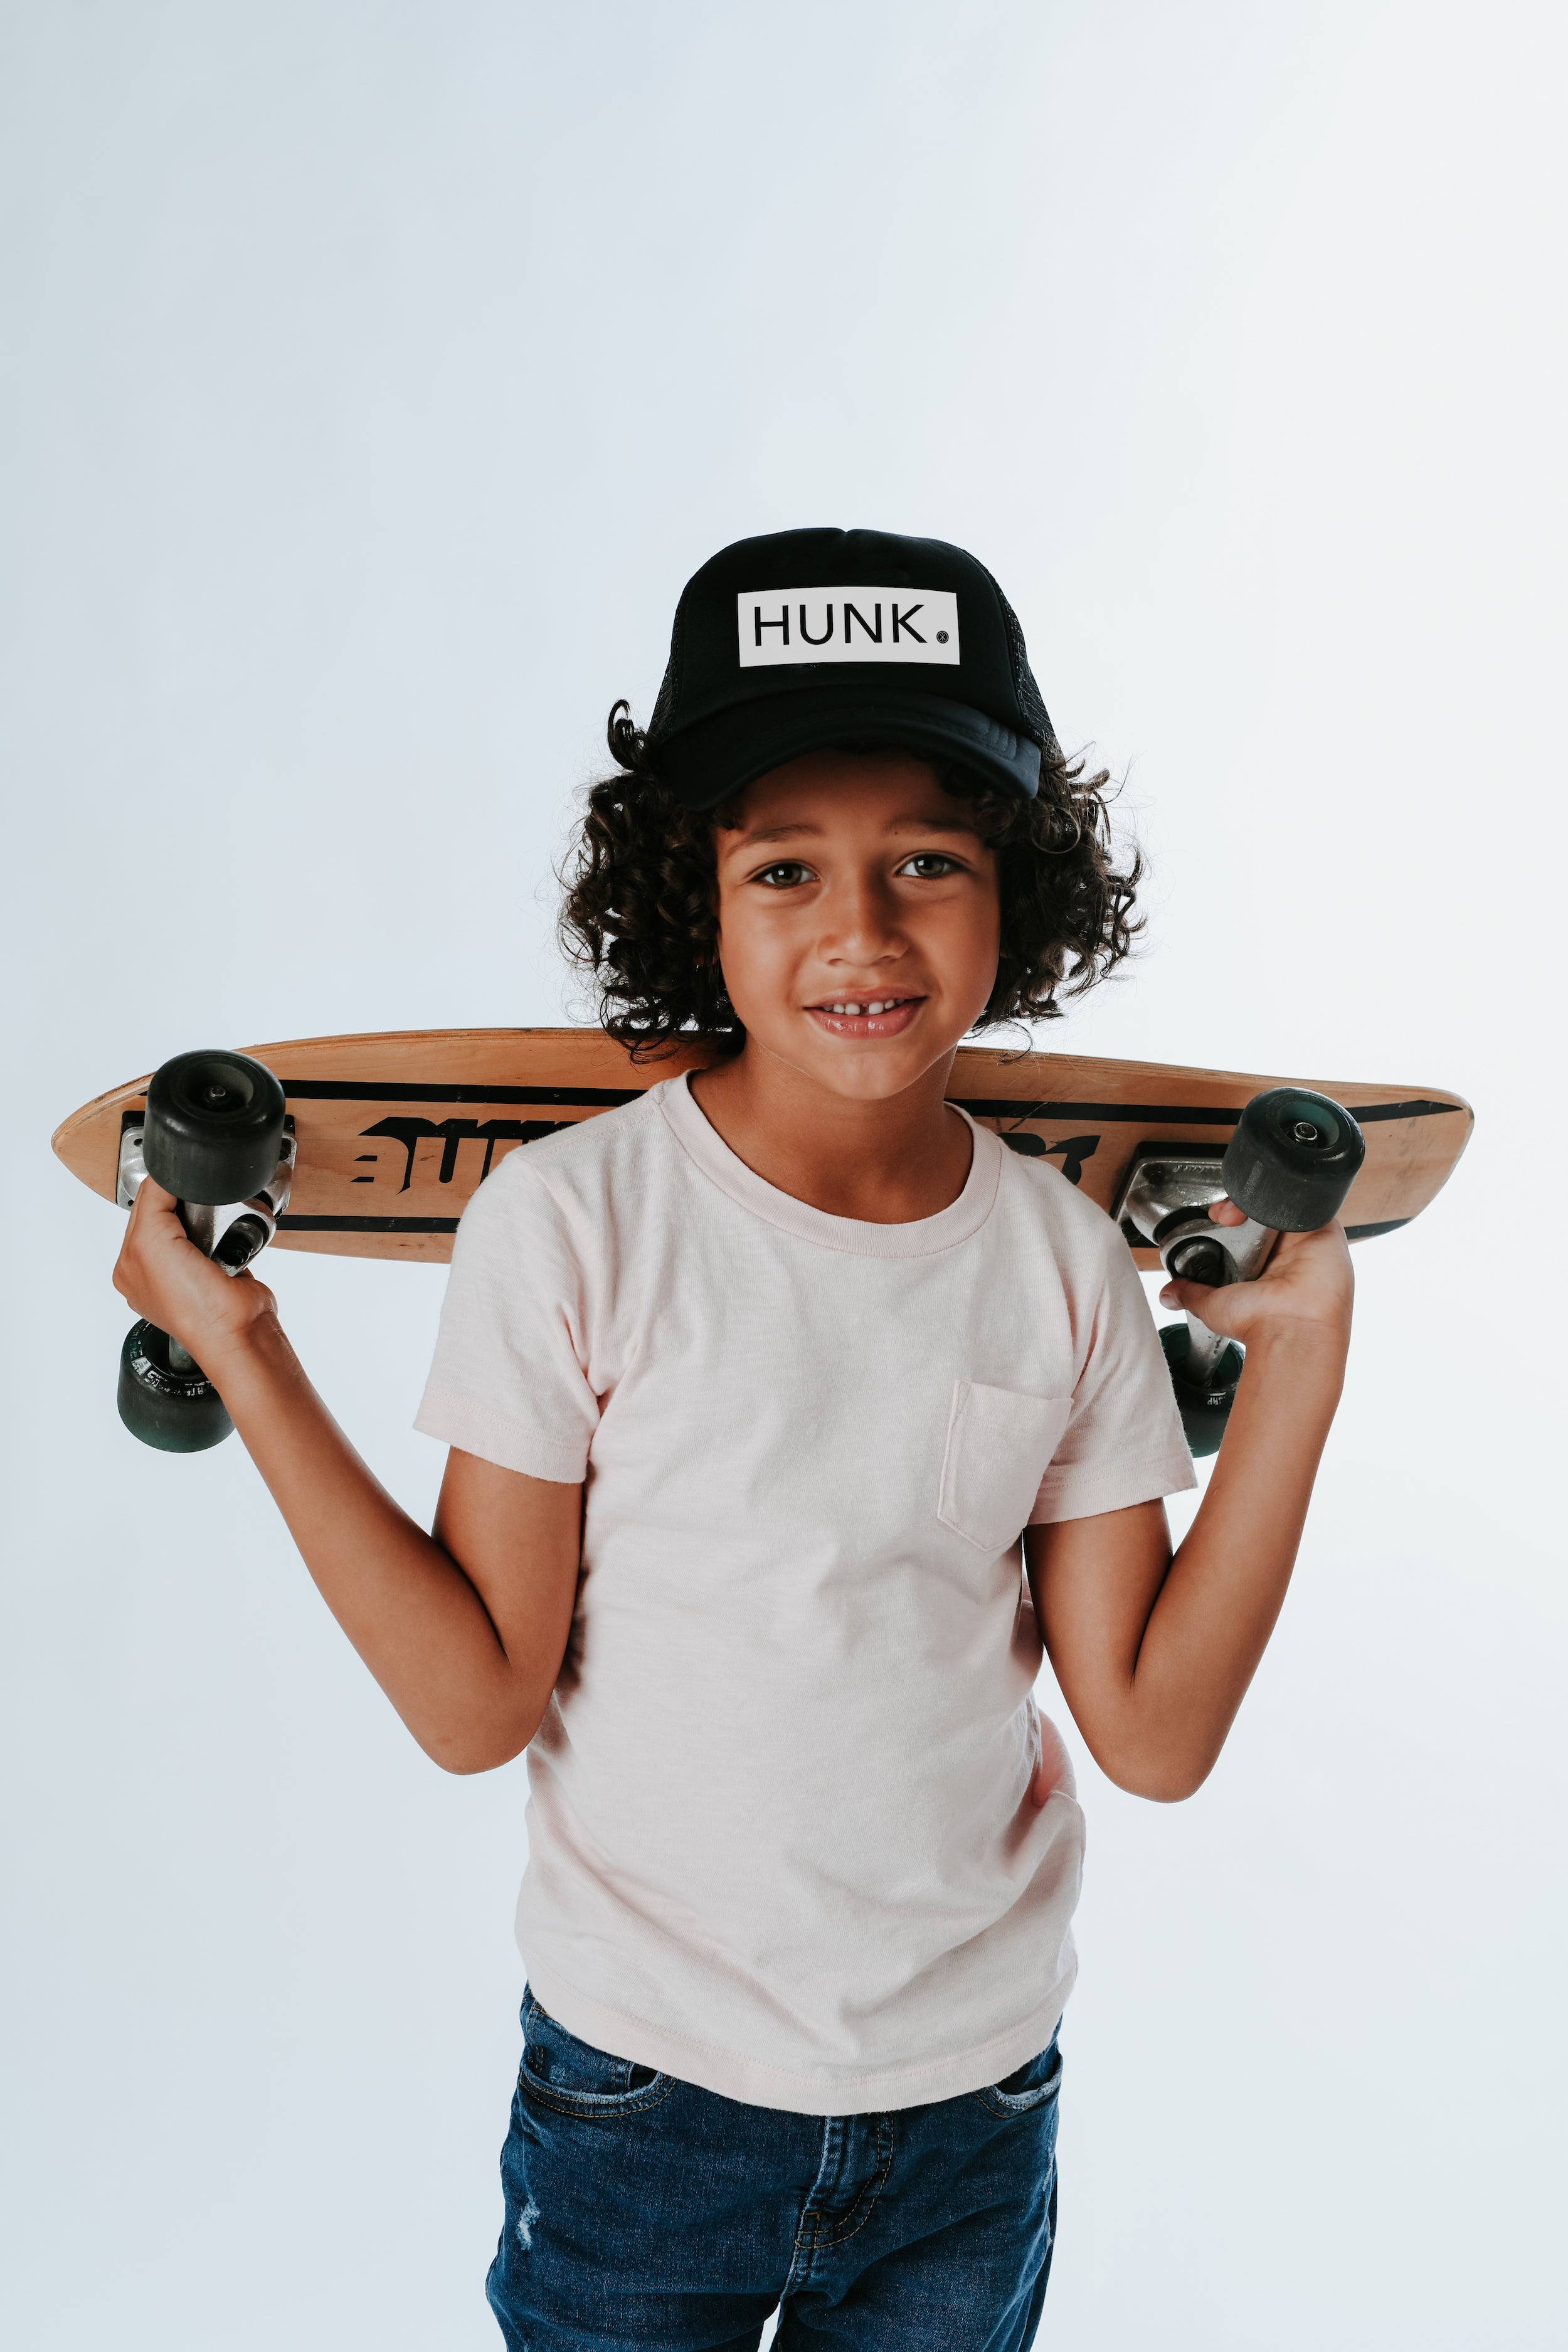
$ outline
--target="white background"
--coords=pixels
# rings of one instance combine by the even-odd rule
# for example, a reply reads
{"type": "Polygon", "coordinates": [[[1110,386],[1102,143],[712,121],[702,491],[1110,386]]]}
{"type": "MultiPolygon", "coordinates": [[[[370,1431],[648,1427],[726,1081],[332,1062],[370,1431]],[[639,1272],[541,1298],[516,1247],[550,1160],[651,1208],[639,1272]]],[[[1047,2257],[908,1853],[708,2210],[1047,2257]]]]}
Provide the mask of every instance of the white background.
{"type": "MultiPolygon", "coordinates": [[[[1154,861],[1146,952],[1051,1036],[1061,1047],[1467,1092],[1479,1114],[1473,1150],[1427,1216],[1360,1253],[1359,1338],[1294,1591],[1230,1745],[1206,1789],[1175,1811],[1124,1800],[1083,1767],[1092,1837],[1064,2104],[1062,2243],[1041,2341],[1066,2352],[1557,2346],[1562,2339],[1563,1706],[1561,989],[1563,331],[1561,10],[1509,0],[1002,0],[542,6],[491,0],[7,0],[1,11],[6,1095],[5,2134],[0,2322],[26,2352],[489,2347],[480,2283],[500,2213],[494,2171],[515,2065],[522,1770],[446,1780],[416,1752],[319,1603],[237,1443],[190,1461],[138,1449],[114,1418],[116,1214],[52,1162],[47,1133],[79,1101],[192,1044],[566,1017],[547,878],[614,694],[648,712],[681,580],[729,539],[799,523],[878,524],[969,544],[1004,581],[1064,740],[1099,743],[1154,861]]],[[[439,1272],[291,1255],[271,1269],[300,1349],[356,1439],[411,1509],[429,1508],[440,1457],[409,1431],[442,1287],[439,1272]]]]}

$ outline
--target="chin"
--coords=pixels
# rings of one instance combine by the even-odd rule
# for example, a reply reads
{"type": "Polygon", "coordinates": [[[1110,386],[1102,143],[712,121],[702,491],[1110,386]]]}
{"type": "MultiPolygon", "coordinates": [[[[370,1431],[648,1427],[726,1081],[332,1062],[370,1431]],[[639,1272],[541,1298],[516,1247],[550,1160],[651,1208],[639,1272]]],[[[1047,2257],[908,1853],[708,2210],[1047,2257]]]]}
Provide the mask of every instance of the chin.
{"type": "Polygon", "coordinates": [[[888,1099],[905,1091],[922,1076],[926,1066],[923,1062],[916,1065],[847,1067],[841,1065],[812,1072],[832,1092],[848,1099],[868,1101],[888,1099]]]}
{"type": "Polygon", "coordinates": [[[813,1038],[808,1055],[791,1054],[784,1056],[818,1084],[843,1098],[868,1101],[891,1098],[914,1085],[951,1050],[944,1045],[932,1049],[928,1039],[917,1045],[906,1040],[855,1045],[824,1045],[813,1038]]]}

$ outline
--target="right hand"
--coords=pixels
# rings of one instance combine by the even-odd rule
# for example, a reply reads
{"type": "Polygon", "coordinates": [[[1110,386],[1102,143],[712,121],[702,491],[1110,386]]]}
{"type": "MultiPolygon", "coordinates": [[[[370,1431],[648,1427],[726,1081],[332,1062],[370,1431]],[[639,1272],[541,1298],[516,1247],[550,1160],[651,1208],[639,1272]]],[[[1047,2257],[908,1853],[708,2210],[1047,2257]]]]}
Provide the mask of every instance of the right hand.
{"type": "Polygon", "coordinates": [[[174,1196],[148,1177],[138,1189],[113,1276],[114,1286],[136,1313],[174,1337],[207,1373],[262,1321],[276,1315],[275,1296],[248,1273],[229,1276],[190,1241],[177,1214],[174,1196]]]}

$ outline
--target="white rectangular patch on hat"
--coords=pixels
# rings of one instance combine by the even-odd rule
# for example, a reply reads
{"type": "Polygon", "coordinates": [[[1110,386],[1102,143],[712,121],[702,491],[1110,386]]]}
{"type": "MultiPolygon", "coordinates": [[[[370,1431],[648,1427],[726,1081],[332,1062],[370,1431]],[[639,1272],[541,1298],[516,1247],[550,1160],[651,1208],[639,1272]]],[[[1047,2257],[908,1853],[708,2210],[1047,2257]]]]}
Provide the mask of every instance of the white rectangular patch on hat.
{"type": "Polygon", "coordinates": [[[743,667],[851,662],[961,664],[956,596],[952,592],[853,586],[777,589],[741,593],[737,598],[739,663],[743,667]]]}

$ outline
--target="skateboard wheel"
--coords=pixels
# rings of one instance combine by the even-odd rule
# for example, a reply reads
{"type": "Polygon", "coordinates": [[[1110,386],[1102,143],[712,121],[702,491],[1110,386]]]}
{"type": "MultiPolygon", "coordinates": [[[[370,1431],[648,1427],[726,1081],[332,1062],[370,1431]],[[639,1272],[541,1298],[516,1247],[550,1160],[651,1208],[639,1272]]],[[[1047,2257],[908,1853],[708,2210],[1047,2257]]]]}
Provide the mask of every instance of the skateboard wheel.
{"type": "Polygon", "coordinates": [[[1194,1458],[1204,1458],[1218,1451],[1243,1370],[1243,1353],[1235,1343],[1228,1344],[1211,1373],[1201,1385],[1188,1379],[1185,1370],[1191,1336],[1184,1321],[1161,1327],[1159,1334],[1190,1452],[1194,1458]]]}
{"type": "Polygon", "coordinates": [[[247,1200],[269,1183],[276,1171],[283,1136],[286,1107],[282,1087],[268,1068],[246,1055],[205,1049],[183,1054],[162,1065],[149,1084],[142,1154],[149,1175],[179,1199],[197,1204],[225,1204],[247,1200]]]}
{"type": "Polygon", "coordinates": [[[1325,1096],[1302,1088],[1280,1087],[1258,1095],[1246,1105],[1223,1160],[1220,1176],[1229,1198],[1258,1224],[1279,1232],[1312,1232],[1331,1222],[1338,1213],[1364,1159],[1365,1144],[1360,1127],[1347,1110],[1325,1096]]]}
{"type": "Polygon", "coordinates": [[[174,1370],[169,1336],[144,1319],[137,1322],[128,1333],[121,1350],[117,1400],[120,1417],[132,1434],[149,1446],[172,1453],[193,1453],[215,1446],[230,1433],[234,1425],[215,1386],[196,1366],[186,1371],[174,1370]]]}

